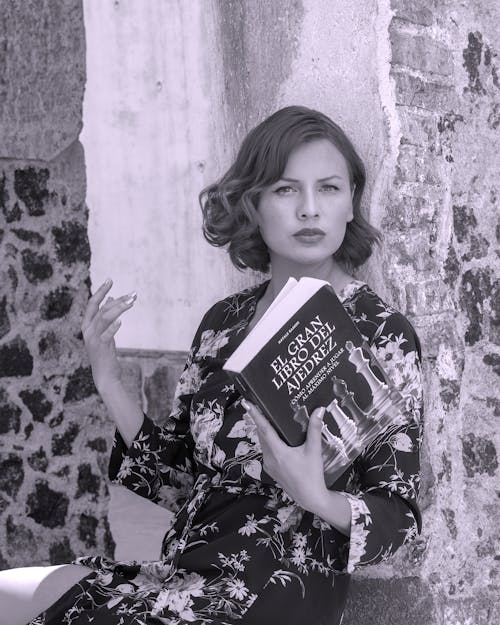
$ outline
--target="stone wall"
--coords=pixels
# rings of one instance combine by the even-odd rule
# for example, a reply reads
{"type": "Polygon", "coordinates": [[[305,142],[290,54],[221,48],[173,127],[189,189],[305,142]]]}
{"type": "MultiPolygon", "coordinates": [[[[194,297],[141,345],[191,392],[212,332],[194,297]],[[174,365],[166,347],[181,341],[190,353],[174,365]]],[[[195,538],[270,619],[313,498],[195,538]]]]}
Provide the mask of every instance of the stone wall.
{"type": "Polygon", "coordinates": [[[64,562],[93,548],[111,554],[113,545],[107,528],[105,471],[110,427],[94,388],[80,333],[81,316],[90,292],[85,173],[84,154],[78,139],[81,128],[82,102],[85,79],[85,44],[81,1],[45,2],[3,2],[0,20],[0,171],[0,435],[0,568],[25,565],[64,562]]]}
{"type": "MultiPolygon", "coordinates": [[[[500,11],[495,0],[459,4],[450,0],[378,0],[377,45],[378,95],[385,116],[386,152],[373,187],[372,220],[384,230],[384,247],[361,273],[383,296],[411,317],[422,339],[426,385],[426,409],[421,502],[424,518],[423,535],[388,562],[355,573],[344,623],[487,625],[500,621],[496,600],[499,591],[498,420],[500,405],[496,391],[500,374],[498,260],[499,223],[498,218],[498,130],[500,123],[498,40],[494,38],[500,11]]],[[[106,470],[112,429],[94,389],[80,334],[81,314],[90,292],[84,159],[78,140],[85,73],[83,20],[80,2],[45,3],[13,2],[0,15],[0,47],[7,62],[0,69],[0,388],[0,567],[63,562],[78,554],[114,552],[106,518],[107,503],[106,470]]],[[[127,387],[149,414],[160,421],[165,417],[184,354],[121,349],[120,358],[127,387]]],[[[328,97],[322,93],[316,107],[328,110],[328,97]]],[[[227,87],[227,104],[235,87],[227,87]]]]}
{"type": "Polygon", "coordinates": [[[386,565],[369,568],[355,576],[345,622],[482,624],[499,623],[500,509],[498,505],[498,433],[499,320],[498,246],[500,231],[498,197],[500,98],[498,34],[500,7],[494,0],[469,3],[393,0],[388,32],[391,52],[389,88],[385,93],[387,119],[392,148],[387,174],[387,199],[380,218],[386,241],[379,259],[383,268],[380,291],[386,281],[388,297],[414,321],[423,343],[426,386],[426,406],[421,503],[424,517],[423,535],[386,565]]]}

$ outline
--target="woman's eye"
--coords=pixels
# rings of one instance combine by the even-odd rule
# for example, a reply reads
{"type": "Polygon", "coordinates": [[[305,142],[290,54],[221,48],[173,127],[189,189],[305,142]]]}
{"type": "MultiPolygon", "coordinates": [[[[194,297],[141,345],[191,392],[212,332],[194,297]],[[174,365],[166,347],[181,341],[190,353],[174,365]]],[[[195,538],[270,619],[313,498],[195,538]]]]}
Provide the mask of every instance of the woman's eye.
{"type": "Polygon", "coordinates": [[[322,189],[324,189],[327,191],[338,191],[339,189],[339,187],[335,185],[326,184],[322,186],[322,189]]]}
{"type": "Polygon", "coordinates": [[[282,186],[276,189],[275,188],[275,193],[282,195],[287,195],[294,191],[294,190],[292,187],[288,186],[282,186]]]}

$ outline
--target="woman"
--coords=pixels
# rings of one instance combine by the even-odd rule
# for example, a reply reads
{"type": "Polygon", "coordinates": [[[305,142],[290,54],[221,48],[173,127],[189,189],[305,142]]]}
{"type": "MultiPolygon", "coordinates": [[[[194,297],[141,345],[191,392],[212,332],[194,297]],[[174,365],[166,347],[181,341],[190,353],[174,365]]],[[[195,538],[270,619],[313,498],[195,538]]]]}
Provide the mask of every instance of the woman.
{"type": "Polygon", "coordinates": [[[363,219],[359,207],[365,183],[364,166],[344,132],[326,116],[303,107],[287,107],[269,117],[246,136],[235,162],[221,180],[201,192],[205,236],[212,245],[226,246],[234,266],[272,272],[269,280],[219,301],[203,316],[178,385],[168,426],[155,426],[127,396],[120,382],[113,337],[119,327],[121,314],[133,305],[135,295],[103,301],[111,285],[108,281],[91,297],[82,326],[96,386],[118,428],[110,462],[110,478],[141,495],[175,510],[175,522],[163,540],[163,558],[156,562],[116,562],[100,556],[85,556],[55,572],[67,582],[49,585],[44,604],[31,602],[25,621],[50,605],[32,624],[139,623],[253,624],[340,623],[351,572],[358,566],[383,561],[420,531],[421,519],[417,504],[422,413],[419,339],[404,316],[385,304],[366,284],[353,278],[351,272],[369,257],[379,234],[363,219]],[[304,445],[292,448],[283,443],[256,407],[244,401],[221,366],[260,318],[289,277],[311,276],[329,281],[406,400],[407,425],[374,441],[330,490],[324,484],[321,450],[322,409],[313,412],[304,445]]]}

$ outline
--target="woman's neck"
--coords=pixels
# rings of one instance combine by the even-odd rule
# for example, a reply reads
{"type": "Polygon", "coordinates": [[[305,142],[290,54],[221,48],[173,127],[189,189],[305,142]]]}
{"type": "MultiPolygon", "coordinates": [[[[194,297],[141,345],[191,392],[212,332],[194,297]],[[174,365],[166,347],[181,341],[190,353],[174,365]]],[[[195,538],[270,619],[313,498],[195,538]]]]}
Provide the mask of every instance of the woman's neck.
{"type": "Polygon", "coordinates": [[[277,262],[272,263],[271,271],[272,275],[270,282],[265,293],[265,299],[271,302],[276,296],[290,277],[293,277],[298,280],[303,277],[311,277],[327,281],[331,284],[336,292],[340,291],[354,278],[349,274],[337,263],[332,258],[331,262],[325,262],[320,264],[308,266],[292,266],[277,262]]]}

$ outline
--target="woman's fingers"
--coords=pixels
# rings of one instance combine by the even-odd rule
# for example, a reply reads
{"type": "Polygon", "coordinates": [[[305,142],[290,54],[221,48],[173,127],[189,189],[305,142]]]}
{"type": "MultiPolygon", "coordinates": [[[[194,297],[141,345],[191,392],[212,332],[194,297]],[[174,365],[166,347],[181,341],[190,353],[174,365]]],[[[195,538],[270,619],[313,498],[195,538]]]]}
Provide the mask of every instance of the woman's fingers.
{"type": "Polygon", "coordinates": [[[95,339],[99,340],[103,332],[107,330],[111,324],[113,324],[119,316],[132,307],[136,299],[136,294],[134,293],[115,299],[109,297],[105,304],[98,310],[86,327],[82,326],[83,335],[86,343],[95,339]]]}
{"type": "Polygon", "coordinates": [[[100,337],[100,341],[103,343],[110,341],[118,330],[121,325],[121,321],[119,320],[115,320],[115,321],[111,323],[107,329],[102,333],[100,337]]]}
{"type": "Polygon", "coordinates": [[[107,304],[107,306],[103,306],[99,312],[94,318],[93,323],[95,327],[95,332],[100,335],[109,328],[109,326],[115,322],[124,312],[132,307],[136,299],[136,294],[127,295],[112,301],[107,304]]]}
{"type": "Polygon", "coordinates": [[[325,407],[318,407],[313,411],[309,420],[306,443],[308,449],[316,450],[318,447],[321,448],[321,443],[323,424],[323,420],[326,409],[325,407]]]}
{"type": "Polygon", "coordinates": [[[90,324],[99,309],[99,306],[112,285],[112,280],[108,278],[89,299],[82,321],[82,331],[84,331],[90,324]]]}
{"type": "Polygon", "coordinates": [[[256,423],[259,428],[265,429],[268,424],[266,419],[258,407],[254,404],[243,398],[242,404],[247,411],[256,423]]]}

